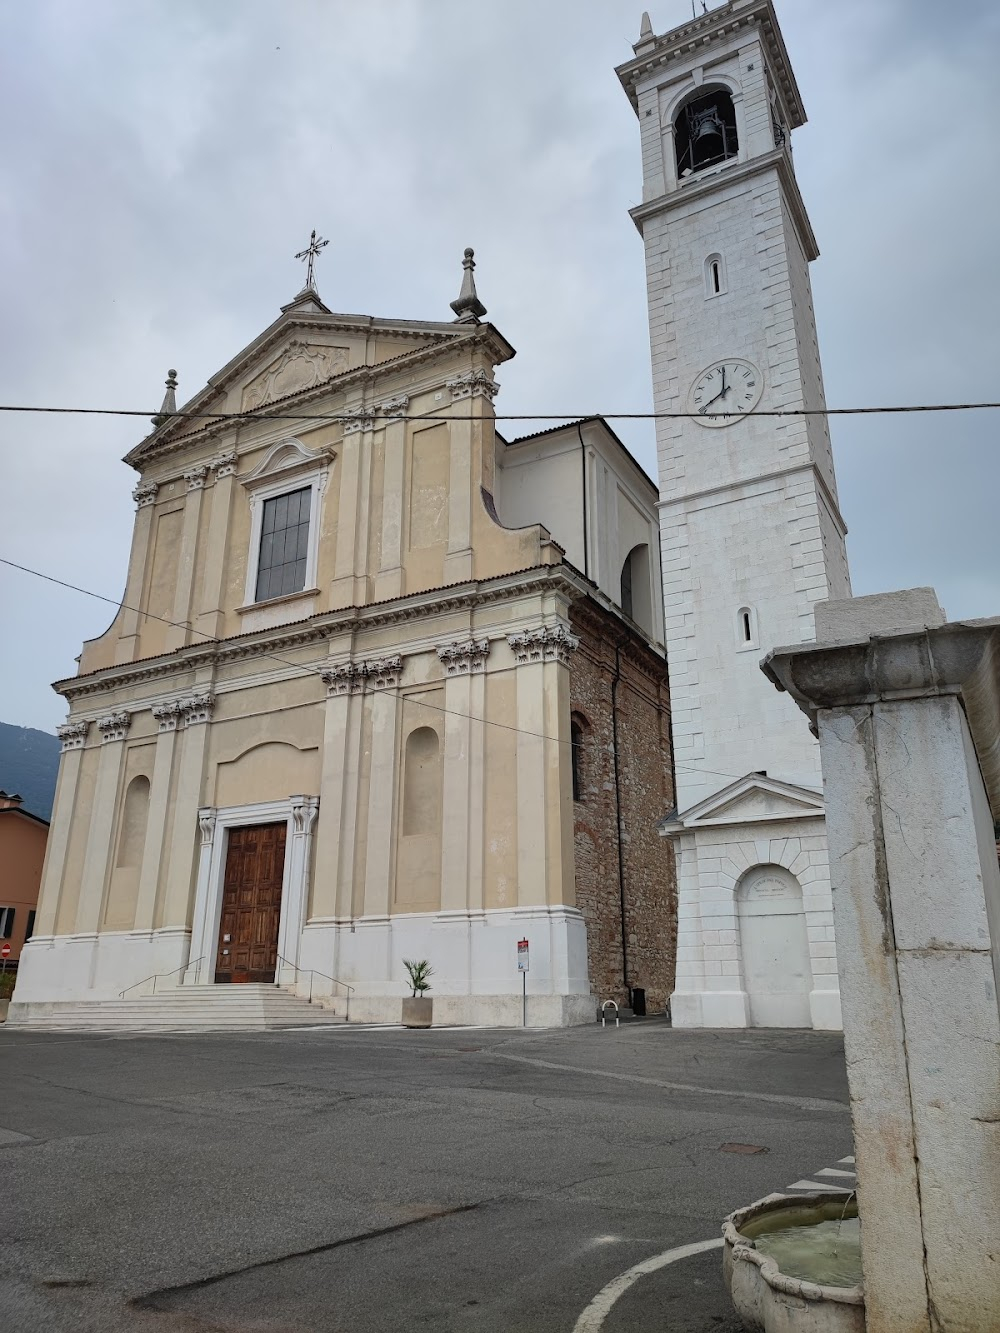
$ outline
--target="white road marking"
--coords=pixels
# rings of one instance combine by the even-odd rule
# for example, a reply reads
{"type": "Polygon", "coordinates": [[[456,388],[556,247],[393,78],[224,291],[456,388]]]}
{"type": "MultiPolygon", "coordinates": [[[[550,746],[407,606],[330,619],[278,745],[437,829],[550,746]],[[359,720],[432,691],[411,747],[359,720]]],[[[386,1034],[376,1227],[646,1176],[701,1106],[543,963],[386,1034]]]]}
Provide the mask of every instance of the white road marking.
{"type": "Polygon", "coordinates": [[[828,1181],[818,1182],[810,1180],[801,1180],[788,1186],[787,1190],[799,1190],[811,1192],[831,1192],[849,1194],[854,1193],[854,1189],[850,1189],[832,1183],[828,1181]]]}
{"type": "Polygon", "coordinates": [[[839,1160],[840,1164],[845,1164],[855,1165],[855,1156],[848,1156],[839,1160]]]}
{"type": "Polygon", "coordinates": [[[818,1176],[825,1177],[829,1176],[834,1177],[840,1177],[852,1179],[856,1179],[856,1172],[852,1171],[835,1168],[823,1168],[814,1173],[818,1176]]]}
{"type": "Polygon", "coordinates": [[[580,1316],[572,1333],[599,1333],[611,1308],[632,1285],[643,1277],[675,1262],[712,1249],[722,1248],[724,1241],[721,1236],[710,1240],[677,1247],[640,1262],[615,1278],[599,1291],[580,1316]]]}

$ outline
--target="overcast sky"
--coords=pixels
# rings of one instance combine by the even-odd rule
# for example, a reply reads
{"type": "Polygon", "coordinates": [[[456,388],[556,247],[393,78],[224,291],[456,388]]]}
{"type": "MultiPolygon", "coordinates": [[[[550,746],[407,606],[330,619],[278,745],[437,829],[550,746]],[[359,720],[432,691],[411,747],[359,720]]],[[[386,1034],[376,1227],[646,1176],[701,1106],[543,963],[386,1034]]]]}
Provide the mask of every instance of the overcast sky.
{"type": "MultiPolygon", "coordinates": [[[[294,257],[314,226],[331,241],[317,269],[320,294],[333,311],[448,320],[465,244],[476,247],[480,298],[519,355],[501,370],[497,411],[577,414],[651,409],[642,246],[626,210],[640,199],[637,120],[613,72],[639,35],[640,0],[37,0],[5,7],[0,174],[0,237],[5,264],[0,403],[157,408],[167,367],[177,367],[184,399],[269,323],[303,283],[294,257]]],[[[1000,399],[997,242],[1000,7],[988,0],[777,0],[779,17],[811,121],[795,135],[796,168],[822,253],[812,275],[829,405],[847,406],[1000,399]]],[[[931,583],[952,618],[1000,614],[998,412],[835,420],[834,444],[856,594],[931,583]]],[[[146,431],[136,419],[1,415],[0,555],[118,599],[124,587],[136,476],[119,459],[146,431]]],[[[114,609],[0,566],[3,647],[1,720],[52,730],[67,710],[48,682],[71,674],[83,639],[103,632],[114,609]]],[[[655,477],[652,426],[612,423],[655,477]]],[[[661,33],[690,16],[690,0],[652,0],[652,27],[661,33]]]]}

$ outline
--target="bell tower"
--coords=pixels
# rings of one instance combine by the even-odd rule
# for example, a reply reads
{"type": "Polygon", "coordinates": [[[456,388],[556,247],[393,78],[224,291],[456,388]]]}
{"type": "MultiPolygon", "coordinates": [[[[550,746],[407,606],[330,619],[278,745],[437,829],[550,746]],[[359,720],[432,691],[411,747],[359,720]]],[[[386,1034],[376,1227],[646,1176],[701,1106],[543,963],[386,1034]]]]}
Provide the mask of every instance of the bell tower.
{"type": "Polygon", "coordinates": [[[640,122],[643,200],[631,213],[645,246],[655,411],[660,492],[661,540],[678,809],[662,825],[679,852],[681,921],[673,1018],[678,1025],[840,1026],[818,749],[789,699],[773,691],[757,665],[769,648],[813,639],[813,604],[850,595],[843,520],[839,511],[809,276],[818,249],[795,177],[791,138],[806,116],[771,0],[731,0],[658,37],[645,14],[634,58],[616,70],[640,122]]]}

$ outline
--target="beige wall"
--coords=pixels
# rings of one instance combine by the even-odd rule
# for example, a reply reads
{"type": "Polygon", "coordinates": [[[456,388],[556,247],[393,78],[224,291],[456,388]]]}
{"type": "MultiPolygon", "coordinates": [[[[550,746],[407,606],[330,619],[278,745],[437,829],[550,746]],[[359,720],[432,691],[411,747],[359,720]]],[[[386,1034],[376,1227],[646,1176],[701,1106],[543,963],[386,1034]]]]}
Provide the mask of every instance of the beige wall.
{"type": "Polygon", "coordinates": [[[12,807],[0,810],[0,907],[13,908],[15,912],[12,935],[5,942],[11,945],[11,959],[16,962],[24,943],[29,913],[36,909],[49,826],[12,807]]]}

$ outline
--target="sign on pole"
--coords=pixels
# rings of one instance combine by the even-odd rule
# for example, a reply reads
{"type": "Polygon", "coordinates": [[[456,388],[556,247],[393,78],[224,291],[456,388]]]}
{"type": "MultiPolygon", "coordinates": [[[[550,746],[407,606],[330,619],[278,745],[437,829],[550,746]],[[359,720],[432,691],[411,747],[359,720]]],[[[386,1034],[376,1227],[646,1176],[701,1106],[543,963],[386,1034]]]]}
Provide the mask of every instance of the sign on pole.
{"type": "Polygon", "coordinates": [[[4,959],[8,958],[11,952],[11,948],[10,944],[5,942],[0,950],[0,956],[4,959]]]}
{"type": "Polygon", "coordinates": [[[529,940],[523,939],[517,943],[517,963],[518,971],[526,973],[529,969],[529,940]]]}

